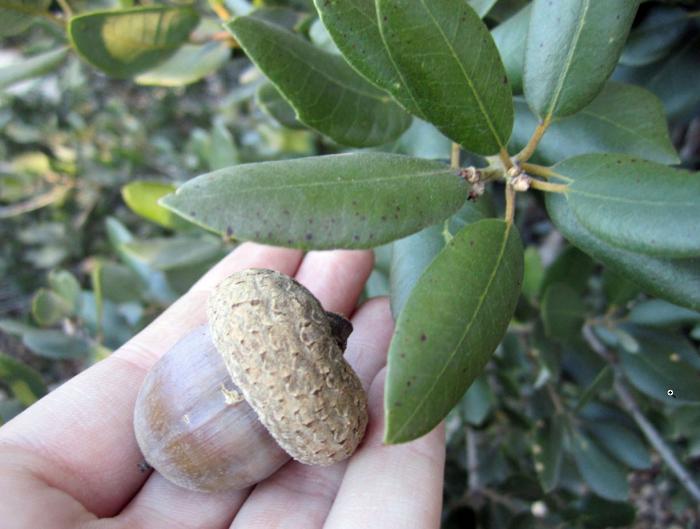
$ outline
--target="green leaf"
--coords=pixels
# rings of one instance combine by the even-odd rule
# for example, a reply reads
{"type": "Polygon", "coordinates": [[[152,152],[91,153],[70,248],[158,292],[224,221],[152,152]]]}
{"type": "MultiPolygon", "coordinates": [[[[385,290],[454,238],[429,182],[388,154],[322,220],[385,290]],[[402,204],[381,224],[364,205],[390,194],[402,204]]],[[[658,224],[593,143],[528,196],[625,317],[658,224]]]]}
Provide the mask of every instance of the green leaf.
{"type": "Polygon", "coordinates": [[[296,118],[296,113],[294,109],[284,98],[277,88],[269,82],[260,86],[256,93],[256,102],[263,110],[267,114],[286,128],[302,130],[307,128],[296,118]]]}
{"type": "Polygon", "coordinates": [[[470,425],[477,426],[481,425],[488,416],[493,407],[495,399],[486,377],[482,375],[476,378],[465,394],[460,404],[460,409],[463,419],[470,425]]]}
{"type": "Polygon", "coordinates": [[[621,367],[628,379],[638,390],[659,401],[667,404],[700,403],[700,372],[698,364],[700,359],[695,348],[679,335],[672,333],[640,328],[629,328],[630,332],[640,344],[640,351],[636,355],[620,350],[621,367]],[[669,389],[674,393],[673,398],[666,393],[669,389]]]}
{"type": "Polygon", "coordinates": [[[397,443],[415,439],[433,429],[460,399],[476,377],[480,375],[491,355],[502,338],[513,314],[519,296],[523,270],[523,250],[516,227],[500,220],[486,219],[466,226],[457,233],[426,269],[413,289],[399,317],[389,350],[387,380],[385,395],[385,443],[397,443]]]}
{"type": "Polygon", "coordinates": [[[15,35],[21,33],[30,26],[35,19],[35,17],[46,13],[52,0],[2,0],[0,3],[0,37],[6,37],[15,35]]]}
{"type": "Polygon", "coordinates": [[[554,262],[546,269],[544,277],[541,283],[540,292],[542,296],[550,286],[556,283],[563,283],[570,287],[579,295],[583,294],[588,288],[588,282],[595,269],[595,264],[590,257],[574,246],[567,246],[556,258],[554,262]]]}
{"type": "Polygon", "coordinates": [[[653,327],[677,327],[700,322],[700,312],[689,310],[662,300],[647,300],[636,304],[632,309],[628,315],[627,320],[631,323],[653,327]]]}
{"type": "Polygon", "coordinates": [[[100,262],[92,276],[93,284],[93,289],[97,295],[98,291],[102,297],[117,303],[124,303],[132,301],[141,301],[145,289],[143,284],[138,275],[130,269],[122,265],[106,262],[100,262]]]}
{"type": "Polygon", "coordinates": [[[135,76],[157,66],[173,55],[186,40],[199,22],[199,17],[195,10],[189,7],[175,8],[159,6],[121,10],[99,11],[83,14],[71,18],[68,24],[68,35],[73,46],[82,58],[95,67],[114,77],[123,78],[135,76]]]}
{"type": "Polygon", "coordinates": [[[23,333],[22,338],[24,345],[38,355],[50,359],[84,359],[88,357],[92,349],[90,343],[79,337],[66,335],[62,331],[54,330],[34,329],[23,333]]]}
{"type": "Polygon", "coordinates": [[[546,290],[542,300],[541,311],[541,316],[543,320],[546,335],[552,339],[567,342],[571,342],[580,336],[586,312],[586,308],[580,296],[574,289],[563,283],[553,283],[546,290]]]}
{"type": "MultiPolygon", "coordinates": [[[[445,224],[441,223],[424,229],[417,233],[394,242],[392,248],[390,275],[391,289],[391,310],[396,320],[400,312],[419,278],[431,262],[445,246],[445,224]]],[[[466,225],[494,215],[492,202],[489,197],[485,196],[476,202],[466,201],[457,213],[450,218],[448,229],[450,235],[454,235],[466,225]]]]}
{"type": "Polygon", "coordinates": [[[6,354],[0,352],[0,381],[8,386],[13,396],[25,406],[29,406],[47,393],[47,388],[40,373],[29,366],[6,354]]]}
{"type": "Polygon", "coordinates": [[[155,67],[140,74],[134,79],[137,84],[158,86],[175,87],[183,86],[197,82],[216,71],[226,63],[230,56],[231,50],[226,42],[213,41],[200,45],[184,44],[169,58],[155,67]]]}
{"type": "MultiPolygon", "coordinates": [[[[576,155],[599,152],[611,152],[634,155],[665,164],[679,164],[678,155],[671,141],[664,109],[660,101],[654,94],[640,87],[609,81],[598,96],[587,106],[575,115],[554,120],[539,144],[536,153],[537,158],[548,165],[576,155]]],[[[516,119],[513,135],[511,139],[511,151],[516,152],[525,146],[538,123],[523,100],[515,99],[516,119]]]]}
{"type": "Polygon", "coordinates": [[[50,290],[42,288],[36,292],[32,300],[32,314],[38,325],[47,326],[55,325],[63,319],[71,314],[71,308],[62,297],[50,290]]]}
{"type": "Polygon", "coordinates": [[[81,291],[79,282],[71,273],[65,270],[58,269],[50,272],[48,276],[48,281],[49,287],[67,303],[72,312],[77,310],[79,306],[81,291]]]}
{"type": "Polygon", "coordinates": [[[401,74],[394,63],[382,39],[374,0],[313,0],[323,23],[335,44],[352,67],[374,85],[391,94],[403,107],[416,116],[423,117],[421,111],[406,87],[401,74]]]}
{"type": "Polygon", "coordinates": [[[601,421],[596,421],[585,424],[587,429],[598,441],[603,449],[616,459],[631,468],[636,469],[647,469],[651,467],[651,460],[648,449],[638,435],[632,430],[618,423],[601,421]]]}
{"type": "Polygon", "coordinates": [[[492,36],[502,59],[513,93],[520,95],[523,91],[523,76],[525,60],[525,53],[531,10],[531,4],[527,4],[523,9],[492,30],[492,36]]]}
{"type": "Polygon", "coordinates": [[[537,427],[534,437],[534,441],[531,448],[536,472],[540,483],[544,492],[548,493],[555,489],[559,480],[563,452],[564,418],[560,415],[554,415],[551,419],[541,422],[537,427]]]}
{"type": "Polygon", "coordinates": [[[567,239],[614,271],[634,281],[647,293],[695,310],[700,310],[700,259],[691,259],[677,260],[658,258],[621,249],[604,242],[581,225],[569,208],[565,196],[548,192],[545,198],[548,212],[555,225],[567,239]]]}
{"type": "Polygon", "coordinates": [[[158,200],[164,196],[175,191],[177,187],[173,184],[144,180],[134,180],[122,187],[121,192],[123,200],[133,212],[142,217],[169,229],[182,229],[192,226],[167,209],[158,204],[158,200]]]}
{"type": "Polygon", "coordinates": [[[511,89],[497,49],[485,25],[473,9],[463,0],[377,0],[380,30],[388,51],[416,105],[425,117],[446,135],[469,150],[482,155],[494,154],[506,146],[513,127],[513,110],[511,89]],[[426,82],[426,64],[429,64],[430,82],[426,82]]]}
{"type": "Polygon", "coordinates": [[[19,62],[0,68],[0,91],[18,82],[44,75],[58,67],[63,61],[68,53],[68,48],[62,46],[61,48],[23,59],[19,62]]]}
{"type": "Polygon", "coordinates": [[[534,0],[527,39],[524,78],[524,89],[526,98],[535,115],[542,121],[573,114],[591,102],[600,91],[617,63],[638,7],[638,0],[610,0],[603,2],[592,0],[534,0]]]}
{"type": "Polygon", "coordinates": [[[531,301],[536,299],[539,295],[545,272],[540,254],[538,250],[535,246],[528,246],[524,253],[524,275],[522,291],[525,296],[531,301]]]}
{"type": "Polygon", "coordinates": [[[572,158],[554,166],[554,171],[569,181],[569,188],[566,194],[568,202],[578,221],[597,236],[613,245],[632,251],[662,257],[681,258],[700,256],[700,239],[697,235],[697,227],[700,223],[700,208],[697,203],[700,198],[700,174],[672,168],[623,155],[611,154],[590,154],[572,158]]]}
{"type": "Polygon", "coordinates": [[[631,32],[620,59],[621,64],[633,66],[641,66],[653,63],[667,56],[676,44],[680,41],[690,25],[689,13],[684,8],[678,7],[654,5],[642,20],[631,32]]]}
{"type": "Polygon", "coordinates": [[[183,237],[157,238],[145,240],[136,240],[122,245],[122,249],[130,256],[154,269],[166,271],[189,266],[212,260],[222,255],[223,248],[221,242],[217,239],[209,236],[203,237],[183,237]]]}
{"type": "Polygon", "coordinates": [[[575,413],[583,409],[593,397],[596,397],[598,393],[606,389],[610,388],[613,382],[613,373],[611,365],[606,365],[596,376],[580,396],[578,401],[574,409],[575,413]]]}
{"type": "Polygon", "coordinates": [[[370,152],[241,165],[200,176],[185,183],[175,194],[162,198],[161,203],[191,221],[214,230],[245,240],[251,239],[268,244],[305,248],[370,248],[410,234],[447,217],[462,205],[466,196],[466,184],[454,171],[442,163],[389,154],[370,152]]]}
{"type": "Polygon", "coordinates": [[[603,282],[603,290],[608,302],[612,306],[623,306],[638,296],[640,292],[639,288],[635,283],[607,268],[603,272],[602,276],[603,282]]]}
{"type": "Polygon", "coordinates": [[[241,45],[249,57],[271,81],[296,111],[299,121],[329,137],[340,144],[359,147],[385,144],[399,137],[410,124],[411,118],[384,92],[376,88],[359,75],[340,57],[317,48],[297,35],[267,22],[249,17],[238,17],[226,26],[241,45]]]}
{"type": "Polygon", "coordinates": [[[641,85],[657,95],[663,103],[669,119],[674,120],[686,121],[700,103],[700,91],[687,88],[700,85],[700,35],[690,39],[665,60],[646,66],[637,68],[621,66],[616,70],[614,78],[619,81],[641,85]]]}
{"type": "Polygon", "coordinates": [[[571,450],[580,474],[593,491],[604,498],[616,501],[623,501],[627,499],[629,493],[625,470],[615,461],[607,455],[590,439],[579,432],[575,432],[572,437],[571,450]]]}

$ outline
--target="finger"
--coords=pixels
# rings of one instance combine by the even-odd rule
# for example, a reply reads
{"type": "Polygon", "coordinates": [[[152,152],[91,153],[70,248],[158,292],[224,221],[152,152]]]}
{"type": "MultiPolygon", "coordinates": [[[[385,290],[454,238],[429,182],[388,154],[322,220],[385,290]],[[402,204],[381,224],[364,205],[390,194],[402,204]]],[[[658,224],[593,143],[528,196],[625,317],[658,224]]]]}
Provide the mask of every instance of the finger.
{"type": "MultiPolygon", "coordinates": [[[[343,475],[347,462],[343,461],[329,467],[313,467],[294,462],[289,463],[270,478],[255,488],[237,516],[232,527],[251,529],[275,527],[283,520],[285,528],[315,529],[321,527],[330,509],[343,475]]],[[[360,308],[353,319],[354,332],[350,335],[346,357],[357,373],[365,388],[385,363],[387,348],[394,328],[387,299],[372,299],[360,308]]]]}
{"type": "Polygon", "coordinates": [[[351,315],[373,266],[373,253],[369,251],[343,250],[310,252],[306,255],[297,272],[295,279],[311,291],[321,302],[325,310],[338,313],[347,316],[351,315]]]}
{"type": "Polygon", "coordinates": [[[190,330],[204,321],[204,304],[208,289],[235,271],[251,267],[274,268],[290,275],[294,274],[301,259],[301,252],[244,243],[223,260],[185,295],[147,328],[107,359],[88,369],[47,396],[0,430],[0,443],[10,444],[31,452],[34,456],[30,471],[46,484],[66,492],[82,503],[89,511],[102,516],[112,515],[119,511],[147,478],[136,469],[141,456],[135,440],[132,425],[133,409],[137,393],[146,372],[156,359],[190,330]]]}
{"type": "Polygon", "coordinates": [[[211,529],[225,529],[229,526],[234,516],[249,493],[250,489],[228,491],[217,493],[200,493],[187,490],[170,483],[158,473],[153,472],[135,498],[115,520],[115,529],[127,527],[141,527],[151,529],[184,529],[188,528],[211,529]]]}
{"type": "Polygon", "coordinates": [[[390,446],[382,445],[383,431],[383,394],[385,369],[375,379],[370,390],[370,423],[368,433],[364,443],[349,462],[335,501],[323,529],[341,529],[363,527],[380,527],[384,529],[437,529],[440,525],[445,451],[444,438],[444,424],[417,440],[405,444],[390,446]]]}
{"type": "MultiPolygon", "coordinates": [[[[326,310],[349,313],[354,306],[372,266],[372,255],[364,252],[331,251],[333,252],[312,252],[305,257],[298,269],[296,278],[303,280],[312,293],[320,296],[320,300],[326,310]],[[333,295],[328,297],[324,294],[332,291],[333,295]]],[[[143,520],[142,525],[151,529],[169,529],[172,525],[171,513],[173,500],[172,491],[175,487],[163,485],[163,477],[153,474],[139,493],[125,511],[126,520],[143,520]]],[[[201,502],[198,494],[177,496],[179,501],[178,527],[210,527],[202,522],[203,519],[230,521],[231,516],[236,513],[248,491],[234,491],[219,495],[215,501],[201,502]]]]}

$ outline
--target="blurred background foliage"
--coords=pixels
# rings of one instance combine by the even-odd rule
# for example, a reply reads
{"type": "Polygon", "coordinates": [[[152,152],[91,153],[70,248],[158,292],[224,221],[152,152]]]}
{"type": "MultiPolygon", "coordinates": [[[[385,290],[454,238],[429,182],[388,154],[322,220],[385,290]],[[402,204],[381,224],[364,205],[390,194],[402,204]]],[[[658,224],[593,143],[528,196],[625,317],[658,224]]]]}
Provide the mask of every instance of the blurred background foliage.
{"type": "MultiPolygon", "coordinates": [[[[52,17],[60,18],[61,7],[54,1],[49,16],[32,20],[23,32],[3,31],[0,66],[0,421],[6,421],[54,387],[109,354],[146,325],[235,245],[176,218],[156,204],[158,198],[193,176],[228,165],[343,151],[340,147],[298,123],[292,111],[239,50],[212,38],[220,28],[216,16],[204,1],[197,5],[204,18],[179,58],[128,81],[108,78],[68,50],[64,32],[52,17]]],[[[697,503],[681,488],[642,435],[617,387],[620,375],[630,384],[627,391],[695,477],[700,475],[700,314],[643,296],[634,284],[609,272],[567,243],[552,227],[537,196],[522,196],[517,221],[527,246],[524,292],[510,331],[485,372],[449,417],[444,527],[700,527],[697,503]],[[669,387],[681,388],[687,400],[657,397],[669,387]],[[584,341],[580,332],[584,322],[592,334],[584,341]]],[[[646,87],[660,97],[669,118],[671,137],[685,167],[700,168],[700,5],[692,0],[643,3],[614,79],[646,87]]],[[[225,3],[231,13],[257,13],[300,32],[323,49],[335,49],[308,0],[231,0],[225,3]]],[[[380,149],[430,158],[449,159],[450,142],[425,123],[418,121],[396,142],[380,149]]],[[[376,249],[376,267],[366,286],[365,296],[388,294],[391,246],[376,249]]],[[[487,23],[494,28],[528,3],[523,0],[486,1],[487,23]]],[[[144,4],[182,4],[187,2],[73,1],[67,2],[75,12],[144,4]]]]}

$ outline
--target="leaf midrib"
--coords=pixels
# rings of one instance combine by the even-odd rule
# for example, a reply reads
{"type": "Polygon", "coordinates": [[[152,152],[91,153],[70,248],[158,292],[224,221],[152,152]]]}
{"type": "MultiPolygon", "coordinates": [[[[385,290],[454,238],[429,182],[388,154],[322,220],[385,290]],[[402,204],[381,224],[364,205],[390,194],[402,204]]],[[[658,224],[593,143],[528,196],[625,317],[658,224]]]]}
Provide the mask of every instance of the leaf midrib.
{"type": "Polygon", "coordinates": [[[496,264],[493,268],[475,309],[461,337],[449,355],[448,359],[444,364],[438,375],[434,377],[433,383],[427,392],[425,392],[422,398],[400,428],[394,433],[394,438],[399,438],[404,429],[409,425],[418,412],[430,398],[433,392],[449,367],[459,351],[460,347],[469,333],[479,313],[490,290],[496,276],[501,267],[512,225],[506,224],[503,238],[497,259],[496,264]]]}
{"type": "MultiPolygon", "coordinates": [[[[478,93],[473,83],[471,78],[466,71],[450,41],[444,33],[441,27],[426,4],[424,0],[419,1],[429,15],[432,22],[438,30],[446,45],[460,69],[476,101],[480,111],[485,120],[489,129],[500,148],[503,148],[505,143],[497,132],[489,114],[488,114],[478,93]]],[[[472,9],[470,6],[468,9],[472,9]]]]}
{"type": "Polygon", "coordinates": [[[566,60],[553,95],[548,109],[544,118],[545,122],[550,121],[558,104],[564,84],[568,75],[573,62],[573,58],[584,26],[586,21],[586,16],[590,6],[590,0],[584,0],[583,9],[578,22],[575,34],[568,52],[566,60]]]}
{"type": "MultiPolygon", "coordinates": [[[[284,184],[276,186],[265,186],[253,187],[246,189],[237,189],[234,193],[238,196],[245,193],[258,192],[274,191],[286,189],[301,189],[315,187],[338,187],[346,185],[365,185],[372,186],[377,183],[398,181],[401,180],[409,180],[415,178],[430,178],[442,175],[447,176],[452,174],[450,170],[444,169],[424,172],[404,174],[391,177],[385,177],[369,179],[357,179],[327,180],[294,184],[284,184]]],[[[221,193],[208,193],[198,192],[200,198],[211,197],[221,197],[221,193]]],[[[180,190],[176,190],[176,196],[180,194],[180,190]]],[[[239,178],[244,178],[249,175],[244,175],[239,178]]],[[[182,188],[183,192],[187,187],[182,188]]],[[[236,178],[236,174],[231,177],[236,178]]],[[[222,178],[226,179],[226,175],[222,178]]]]}
{"type": "MultiPolygon", "coordinates": [[[[324,71],[317,68],[305,58],[299,56],[293,48],[286,48],[285,51],[291,55],[298,61],[323,78],[331,84],[337,86],[342,89],[363,97],[372,99],[382,104],[386,104],[391,102],[389,98],[380,93],[378,89],[378,93],[368,93],[355,86],[348,85],[343,83],[336,78],[330,76],[324,71]]],[[[327,60],[335,62],[342,68],[346,66],[342,59],[320,49],[314,47],[314,51],[324,56],[327,60]]],[[[248,17],[241,17],[240,20],[248,20],[253,22],[253,26],[257,23],[267,26],[271,30],[277,33],[284,31],[265,21],[248,17]]],[[[280,47],[278,42],[273,41],[265,44],[278,48],[280,47]]],[[[348,65],[347,67],[352,74],[358,76],[358,80],[365,81],[353,70],[348,65]]],[[[294,39],[299,39],[295,35],[291,34],[289,36],[294,39]]],[[[230,24],[231,27],[235,27],[236,21],[230,24]]],[[[241,43],[245,49],[247,47],[241,43]]],[[[254,59],[253,62],[258,63],[254,59]]],[[[273,82],[276,86],[278,84],[273,82]]]]}

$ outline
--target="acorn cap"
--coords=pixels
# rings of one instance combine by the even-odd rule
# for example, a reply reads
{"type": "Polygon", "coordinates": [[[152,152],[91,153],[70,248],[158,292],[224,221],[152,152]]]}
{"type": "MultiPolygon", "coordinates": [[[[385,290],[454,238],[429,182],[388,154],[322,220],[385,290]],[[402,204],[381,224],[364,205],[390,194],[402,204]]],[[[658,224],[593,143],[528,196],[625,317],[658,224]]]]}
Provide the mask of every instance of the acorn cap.
{"type": "Polygon", "coordinates": [[[358,377],[343,357],[342,344],[349,333],[347,326],[339,324],[336,315],[329,317],[319,302],[307,289],[291,278],[276,271],[261,269],[249,269],[234,274],[219,284],[209,298],[207,310],[212,339],[224,362],[232,379],[252,408],[257,412],[259,420],[287,453],[300,462],[313,465],[329,465],[349,457],[363,438],[368,420],[366,396],[358,377]],[[336,332],[345,333],[345,338],[337,336],[336,332]]]}

